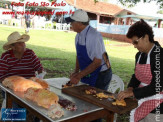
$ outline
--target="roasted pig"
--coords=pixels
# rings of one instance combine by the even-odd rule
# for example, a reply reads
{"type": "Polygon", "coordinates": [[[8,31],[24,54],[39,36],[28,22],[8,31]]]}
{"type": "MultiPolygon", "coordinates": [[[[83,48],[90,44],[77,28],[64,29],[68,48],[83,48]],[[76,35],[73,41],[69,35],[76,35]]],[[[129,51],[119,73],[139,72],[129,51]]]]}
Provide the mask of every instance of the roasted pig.
{"type": "Polygon", "coordinates": [[[24,97],[36,103],[37,103],[37,105],[41,106],[47,109],[48,109],[48,113],[47,113],[49,117],[54,118],[60,118],[64,113],[59,104],[58,105],[59,98],[56,94],[48,90],[44,89],[29,88],[26,92],[25,91],[24,97]]]}
{"type": "Polygon", "coordinates": [[[29,88],[26,92],[25,91],[24,97],[37,103],[38,105],[48,109],[49,107],[50,109],[50,106],[54,104],[58,104],[58,100],[59,100],[58,96],[54,93],[48,90],[44,89],[29,88]]]}
{"type": "Polygon", "coordinates": [[[47,82],[45,80],[37,78],[38,77],[32,77],[29,79],[38,83],[45,89],[49,88],[49,86],[47,82]]]}
{"type": "Polygon", "coordinates": [[[38,83],[28,79],[23,78],[25,77],[15,76],[10,76],[6,78],[2,81],[2,83],[4,86],[9,88],[13,90],[14,91],[25,92],[27,89],[32,87],[33,88],[38,88],[42,89],[43,87],[38,83]]]}

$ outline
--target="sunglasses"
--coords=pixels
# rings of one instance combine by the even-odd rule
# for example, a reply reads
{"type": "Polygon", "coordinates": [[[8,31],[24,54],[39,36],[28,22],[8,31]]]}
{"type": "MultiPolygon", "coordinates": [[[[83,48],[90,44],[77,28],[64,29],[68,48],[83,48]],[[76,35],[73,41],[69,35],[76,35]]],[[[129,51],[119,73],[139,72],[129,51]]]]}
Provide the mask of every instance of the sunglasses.
{"type": "Polygon", "coordinates": [[[133,45],[137,45],[140,39],[142,39],[143,36],[138,39],[133,41],[132,42],[133,45]]]}

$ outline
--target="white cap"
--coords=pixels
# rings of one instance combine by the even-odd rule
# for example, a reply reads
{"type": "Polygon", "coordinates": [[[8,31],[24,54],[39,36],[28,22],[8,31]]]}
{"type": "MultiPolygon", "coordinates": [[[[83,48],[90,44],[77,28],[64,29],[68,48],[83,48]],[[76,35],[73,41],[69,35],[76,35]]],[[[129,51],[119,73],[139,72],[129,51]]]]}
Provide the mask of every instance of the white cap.
{"type": "Polygon", "coordinates": [[[80,22],[88,22],[89,20],[89,16],[88,18],[87,12],[84,11],[80,9],[78,10],[76,10],[74,14],[71,16],[67,18],[66,19],[67,22],[71,22],[75,21],[80,22]]]}

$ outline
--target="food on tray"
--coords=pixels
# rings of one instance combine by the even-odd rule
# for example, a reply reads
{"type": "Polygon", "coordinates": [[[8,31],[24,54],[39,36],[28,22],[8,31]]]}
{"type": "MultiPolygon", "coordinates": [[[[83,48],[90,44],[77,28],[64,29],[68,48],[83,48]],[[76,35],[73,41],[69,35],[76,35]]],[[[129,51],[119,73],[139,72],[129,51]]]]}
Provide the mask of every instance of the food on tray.
{"type": "Polygon", "coordinates": [[[109,96],[101,92],[102,93],[98,93],[96,94],[97,98],[109,98],[109,96]]]}
{"type": "Polygon", "coordinates": [[[32,77],[29,79],[38,83],[45,89],[47,89],[49,86],[47,82],[45,80],[37,78],[38,77],[32,77]]]}
{"type": "Polygon", "coordinates": [[[63,108],[71,111],[75,111],[77,108],[77,106],[75,105],[76,104],[66,99],[59,99],[59,102],[58,102],[63,108]]]}
{"type": "Polygon", "coordinates": [[[117,100],[111,104],[113,104],[113,105],[126,106],[126,104],[125,100],[119,100],[121,101],[117,100]]]}
{"type": "Polygon", "coordinates": [[[103,98],[109,98],[114,99],[116,98],[112,95],[108,95],[102,92],[95,94],[95,95],[98,99],[99,97],[101,101],[103,98]]]}
{"type": "Polygon", "coordinates": [[[28,79],[23,78],[25,77],[15,76],[10,76],[6,78],[2,81],[2,83],[4,86],[9,88],[13,90],[14,91],[18,91],[23,92],[27,90],[27,89],[32,87],[33,88],[40,88],[41,90],[42,86],[38,83],[28,79]]]}
{"type": "Polygon", "coordinates": [[[62,89],[63,88],[73,87],[75,85],[73,84],[69,81],[70,82],[68,82],[64,85],[62,85],[62,89]]]}
{"type": "Polygon", "coordinates": [[[87,94],[96,94],[96,92],[95,88],[91,87],[85,90],[86,95],[87,94]]]}
{"type": "Polygon", "coordinates": [[[41,106],[47,109],[48,109],[48,116],[52,118],[60,118],[63,114],[64,116],[64,113],[59,104],[58,103],[59,98],[58,97],[56,94],[48,90],[44,89],[29,88],[26,92],[25,91],[24,97],[32,101],[37,103],[37,105],[41,106]]]}
{"type": "Polygon", "coordinates": [[[58,96],[54,93],[48,90],[44,89],[29,88],[25,93],[24,97],[37,103],[38,105],[48,109],[48,107],[49,109],[51,105],[58,104],[58,100],[59,100],[58,96]]]}
{"type": "Polygon", "coordinates": [[[115,96],[112,95],[108,95],[108,98],[115,99],[116,99],[115,96]]]}
{"type": "Polygon", "coordinates": [[[64,115],[64,113],[59,104],[55,104],[53,105],[52,105],[48,111],[48,113],[47,113],[49,117],[54,118],[52,119],[56,118],[59,118],[64,115]]]}

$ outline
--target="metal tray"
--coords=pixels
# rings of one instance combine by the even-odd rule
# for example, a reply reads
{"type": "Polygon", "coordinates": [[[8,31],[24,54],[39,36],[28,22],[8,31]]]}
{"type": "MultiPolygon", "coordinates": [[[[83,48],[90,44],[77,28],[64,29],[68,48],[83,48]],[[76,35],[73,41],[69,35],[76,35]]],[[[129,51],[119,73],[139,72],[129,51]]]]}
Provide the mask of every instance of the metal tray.
{"type": "Polygon", "coordinates": [[[62,121],[77,117],[83,115],[103,109],[102,107],[99,107],[90,103],[87,102],[79,99],[75,97],[67,95],[62,93],[60,89],[55,88],[54,86],[50,86],[50,91],[51,91],[62,97],[67,99],[73,102],[77,106],[77,110],[75,111],[70,111],[63,109],[64,113],[64,116],[60,117],[62,118],[57,119],[53,119],[47,116],[47,114],[48,110],[43,108],[44,107],[39,107],[38,105],[33,102],[29,100],[26,100],[23,96],[24,94],[20,92],[14,92],[10,89],[7,88],[2,85],[2,83],[0,83],[0,88],[5,91],[9,93],[14,96],[22,102],[24,103],[39,113],[46,118],[51,121],[62,121]]]}

